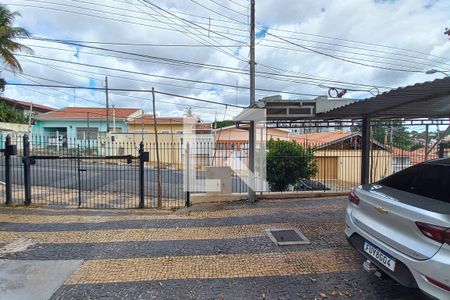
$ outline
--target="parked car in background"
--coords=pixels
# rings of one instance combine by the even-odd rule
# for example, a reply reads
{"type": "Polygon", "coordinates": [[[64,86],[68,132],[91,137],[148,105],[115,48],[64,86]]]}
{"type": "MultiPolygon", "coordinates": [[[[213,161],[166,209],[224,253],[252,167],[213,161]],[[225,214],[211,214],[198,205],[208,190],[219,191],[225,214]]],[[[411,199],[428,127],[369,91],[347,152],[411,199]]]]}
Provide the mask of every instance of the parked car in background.
{"type": "Polygon", "coordinates": [[[386,274],[398,281],[401,285],[420,289],[426,294],[439,299],[450,299],[450,158],[421,163],[387,177],[376,183],[361,186],[350,192],[349,197],[350,202],[346,210],[345,219],[346,224],[345,233],[350,244],[367,259],[363,265],[364,269],[379,276],[386,274]]]}
{"type": "Polygon", "coordinates": [[[302,179],[294,186],[294,190],[297,191],[311,191],[320,190],[324,191],[326,190],[330,190],[330,188],[318,181],[310,180],[306,179],[302,179]]]}

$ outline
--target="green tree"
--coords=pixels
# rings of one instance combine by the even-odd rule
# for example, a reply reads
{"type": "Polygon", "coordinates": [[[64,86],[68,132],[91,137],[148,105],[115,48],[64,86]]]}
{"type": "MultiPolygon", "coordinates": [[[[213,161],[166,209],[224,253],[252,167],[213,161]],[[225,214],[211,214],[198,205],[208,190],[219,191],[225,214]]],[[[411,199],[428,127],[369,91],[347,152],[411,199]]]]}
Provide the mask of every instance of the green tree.
{"type": "MultiPolygon", "coordinates": [[[[371,126],[373,139],[379,143],[393,146],[402,149],[406,150],[410,150],[415,144],[414,139],[400,120],[392,121],[392,126],[371,126]]],[[[352,127],[352,132],[361,132],[361,126],[352,127]]]]}
{"type": "Polygon", "coordinates": [[[213,122],[212,127],[213,128],[221,128],[233,125],[235,125],[235,122],[232,120],[226,120],[222,121],[217,121],[213,122]]]}
{"type": "Polygon", "coordinates": [[[267,144],[268,153],[267,154],[267,179],[272,191],[285,191],[289,185],[296,184],[301,179],[309,179],[317,173],[317,166],[314,157],[314,148],[305,148],[294,141],[280,141],[270,140],[267,144]]]}
{"type": "Polygon", "coordinates": [[[20,13],[16,12],[12,12],[8,10],[5,6],[0,4],[0,57],[8,68],[15,72],[22,72],[23,70],[19,62],[16,58],[14,54],[15,52],[20,51],[18,52],[24,51],[32,54],[32,50],[28,47],[15,41],[16,38],[26,36],[27,38],[31,34],[25,29],[21,27],[17,27],[13,26],[14,21],[16,17],[20,16],[20,13]]]}
{"type": "Polygon", "coordinates": [[[26,119],[21,111],[15,109],[11,106],[2,101],[0,103],[0,122],[19,123],[26,123],[26,119]]]}

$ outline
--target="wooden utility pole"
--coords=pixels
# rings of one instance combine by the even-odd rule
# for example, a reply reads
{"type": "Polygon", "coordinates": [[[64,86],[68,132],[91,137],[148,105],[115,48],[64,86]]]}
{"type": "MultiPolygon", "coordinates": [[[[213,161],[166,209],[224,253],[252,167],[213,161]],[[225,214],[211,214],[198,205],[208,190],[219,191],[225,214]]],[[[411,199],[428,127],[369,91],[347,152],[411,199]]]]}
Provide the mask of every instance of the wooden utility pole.
{"type": "Polygon", "coordinates": [[[161,175],[160,160],[159,153],[158,136],[157,127],[156,110],[156,106],[155,102],[156,102],[154,89],[152,86],[152,96],[153,116],[153,120],[155,139],[156,146],[155,151],[156,151],[157,169],[157,200],[158,208],[162,208],[162,202],[161,183],[161,175]]]}
{"type": "MultiPolygon", "coordinates": [[[[255,0],[251,0],[250,33],[250,62],[249,60],[250,68],[250,108],[255,104],[255,64],[256,66],[255,59],[255,0]]],[[[249,179],[248,198],[249,202],[254,203],[255,201],[255,193],[254,189],[255,185],[255,167],[254,169],[255,161],[255,121],[250,121],[249,132],[249,145],[248,149],[249,167],[249,179]]]]}
{"type": "Polygon", "coordinates": [[[107,132],[110,132],[109,121],[109,101],[108,84],[108,78],[106,75],[105,80],[105,86],[106,104],[106,116],[107,132]]]}

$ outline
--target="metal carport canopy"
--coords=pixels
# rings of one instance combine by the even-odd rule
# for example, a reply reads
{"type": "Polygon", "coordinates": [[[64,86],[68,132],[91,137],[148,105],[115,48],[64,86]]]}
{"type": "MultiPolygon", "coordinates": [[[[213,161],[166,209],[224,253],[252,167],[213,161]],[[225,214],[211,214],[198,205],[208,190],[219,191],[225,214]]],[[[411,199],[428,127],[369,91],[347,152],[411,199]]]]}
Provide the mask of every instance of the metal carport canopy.
{"type": "Polygon", "coordinates": [[[407,119],[416,118],[441,118],[450,117],[450,77],[399,88],[383,93],[374,97],[352,103],[345,106],[322,113],[316,114],[315,118],[324,120],[337,119],[360,119],[365,117],[372,118],[403,118],[407,119]]]}
{"type": "Polygon", "coordinates": [[[369,183],[370,131],[370,119],[396,118],[401,119],[426,118],[441,118],[450,117],[450,77],[442,79],[437,79],[433,81],[421,83],[410,86],[403,87],[383,93],[374,97],[363,100],[316,115],[316,117],[324,120],[341,119],[362,119],[362,141],[361,184],[365,184],[369,183]]]}

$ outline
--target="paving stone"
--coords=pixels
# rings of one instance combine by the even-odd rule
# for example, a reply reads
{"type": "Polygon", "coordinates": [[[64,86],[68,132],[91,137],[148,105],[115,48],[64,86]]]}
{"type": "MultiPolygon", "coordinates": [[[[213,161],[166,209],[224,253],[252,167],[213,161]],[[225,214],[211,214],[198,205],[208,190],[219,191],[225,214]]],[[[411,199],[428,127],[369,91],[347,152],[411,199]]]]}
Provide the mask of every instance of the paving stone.
{"type": "Polygon", "coordinates": [[[357,272],[344,272],[287,276],[252,277],[220,279],[194,279],[155,281],[146,281],[123,283],[64,285],[54,294],[52,299],[97,299],[101,298],[110,299],[250,299],[321,299],[320,293],[325,293],[329,299],[375,299],[380,300],[391,299],[414,300],[425,299],[419,291],[398,286],[393,280],[381,280],[362,271],[357,272]],[[332,292],[337,292],[337,296],[332,296],[332,292]]]}
{"type": "Polygon", "coordinates": [[[4,253],[4,258],[22,260],[86,260],[53,295],[53,299],[77,299],[96,298],[121,299],[125,298],[140,299],[311,299],[320,298],[322,292],[330,299],[421,299],[419,291],[403,288],[392,280],[381,280],[363,271],[361,266],[363,259],[345,240],[343,214],[348,201],[341,198],[329,199],[300,199],[260,201],[253,205],[243,202],[229,204],[196,206],[174,212],[153,210],[112,210],[33,208],[0,208],[0,246],[21,238],[28,238],[37,243],[21,251],[4,253]],[[311,241],[311,245],[289,246],[277,246],[270,241],[263,229],[290,227],[299,228],[311,241]]]}

